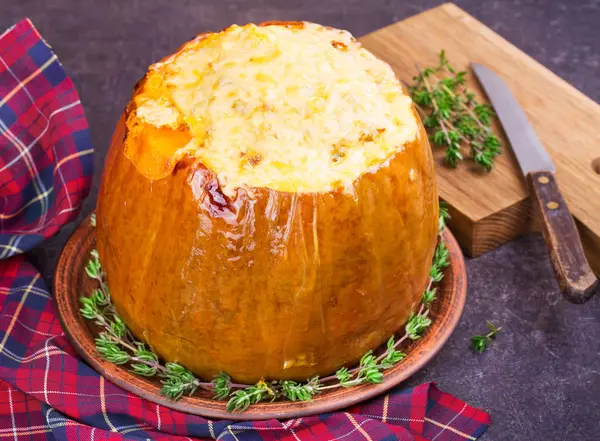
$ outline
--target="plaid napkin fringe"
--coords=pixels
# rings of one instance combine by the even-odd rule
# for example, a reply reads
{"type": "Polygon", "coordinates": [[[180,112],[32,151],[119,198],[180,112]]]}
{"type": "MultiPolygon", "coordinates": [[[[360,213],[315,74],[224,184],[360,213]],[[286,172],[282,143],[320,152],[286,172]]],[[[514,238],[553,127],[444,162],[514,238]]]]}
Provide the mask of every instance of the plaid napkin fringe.
{"type": "Polygon", "coordinates": [[[425,441],[476,440],[490,424],[489,415],[438,389],[434,383],[428,383],[412,388],[396,389],[384,396],[338,412],[280,422],[275,420],[245,422],[211,421],[146,401],[110,383],[78,358],[63,332],[48,289],[39,273],[22,255],[76,217],[89,190],[93,169],[93,153],[86,119],[75,88],[52,51],[27,18],[0,35],[0,440],[66,440],[70,439],[109,440],[162,440],[217,439],[225,441],[316,440],[425,441]]]}

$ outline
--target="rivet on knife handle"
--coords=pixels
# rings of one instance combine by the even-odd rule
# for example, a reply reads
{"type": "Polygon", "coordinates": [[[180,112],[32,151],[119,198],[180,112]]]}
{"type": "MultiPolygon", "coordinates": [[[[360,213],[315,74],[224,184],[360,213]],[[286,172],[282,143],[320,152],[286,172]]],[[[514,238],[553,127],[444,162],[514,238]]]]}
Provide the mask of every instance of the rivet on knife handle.
{"type": "Polygon", "coordinates": [[[557,185],[553,173],[546,171],[529,173],[527,177],[541,220],[543,235],[549,252],[552,265],[565,298],[574,303],[583,303],[589,299],[599,287],[599,282],[587,262],[577,228],[557,185]]]}

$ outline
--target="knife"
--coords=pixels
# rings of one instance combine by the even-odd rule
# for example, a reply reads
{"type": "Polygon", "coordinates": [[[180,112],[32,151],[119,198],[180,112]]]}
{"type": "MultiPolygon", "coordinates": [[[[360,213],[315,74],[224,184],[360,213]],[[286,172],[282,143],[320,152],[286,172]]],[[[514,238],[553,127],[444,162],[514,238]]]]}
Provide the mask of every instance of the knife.
{"type": "Polygon", "coordinates": [[[472,63],[473,70],[492,104],[510,143],[522,171],[525,176],[535,203],[552,265],[562,292],[565,298],[574,303],[584,303],[597,291],[599,282],[587,262],[575,223],[561,194],[554,176],[555,168],[550,156],[539,140],[518,102],[504,81],[495,73],[483,65],[472,63]]]}

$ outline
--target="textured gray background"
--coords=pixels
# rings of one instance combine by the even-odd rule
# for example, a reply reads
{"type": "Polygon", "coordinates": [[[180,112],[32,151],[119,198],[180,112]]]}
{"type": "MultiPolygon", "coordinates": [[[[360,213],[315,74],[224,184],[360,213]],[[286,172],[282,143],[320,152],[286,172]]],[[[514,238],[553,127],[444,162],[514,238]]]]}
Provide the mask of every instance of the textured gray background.
{"type": "MultiPolygon", "coordinates": [[[[542,240],[537,234],[520,239],[480,258],[468,261],[469,298],[461,324],[446,346],[429,366],[410,380],[411,385],[434,379],[445,390],[489,411],[494,421],[484,440],[599,440],[600,433],[600,297],[582,306],[569,305],[559,294],[542,240]],[[476,355],[469,350],[469,336],[484,331],[487,318],[505,329],[487,353],[476,355]]],[[[348,0],[269,1],[263,0],[234,1],[148,0],[129,1],[83,0],[0,0],[0,30],[28,15],[52,46],[77,86],[86,111],[96,149],[96,170],[100,172],[112,130],[131,93],[131,87],[143,74],[149,64],[168,54],[197,33],[220,29],[234,23],[258,22],[271,19],[306,20],[348,29],[358,36],[442,3],[438,1],[348,0]]],[[[600,1],[464,0],[456,3],[598,102],[600,96],[600,1]]],[[[71,229],[67,227],[60,235],[46,242],[33,256],[49,282],[57,256],[71,229]]],[[[98,180],[97,172],[92,193],[85,206],[86,214],[94,206],[98,180]]]]}

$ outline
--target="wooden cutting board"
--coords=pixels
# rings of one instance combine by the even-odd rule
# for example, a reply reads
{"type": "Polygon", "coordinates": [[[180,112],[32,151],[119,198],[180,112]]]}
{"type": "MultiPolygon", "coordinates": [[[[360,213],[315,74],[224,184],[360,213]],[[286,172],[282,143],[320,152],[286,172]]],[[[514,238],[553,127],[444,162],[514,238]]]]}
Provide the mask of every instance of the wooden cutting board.
{"type": "MultiPolygon", "coordinates": [[[[371,33],[359,39],[365,47],[390,64],[400,79],[409,82],[416,73],[415,61],[421,66],[431,66],[437,63],[439,52],[444,49],[452,65],[457,69],[469,71],[469,87],[485,101],[484,95],[470,69],[470,62],[477,62],[492,68],[506,81],[525,111],[541,141],[548,150],[556,165],[556,177],[563,194],[579,228],[588,258],[595,271],[600,274],[600,106],[484,25],[453,4],[449,3],[371,33]]],[[[478,256],[501,245],[526,232],[537,229],[531,213],[532,207],[525,182],[508,142],[504,136],[505,152],[491,173],[478,171],[467,162],[457,169],[450,169],[443,164],[443,151],[434,148],[438,186],[441,198],[448,202],[452,218],[450,226],[467,254],[471,256],[478,256]]]]}

